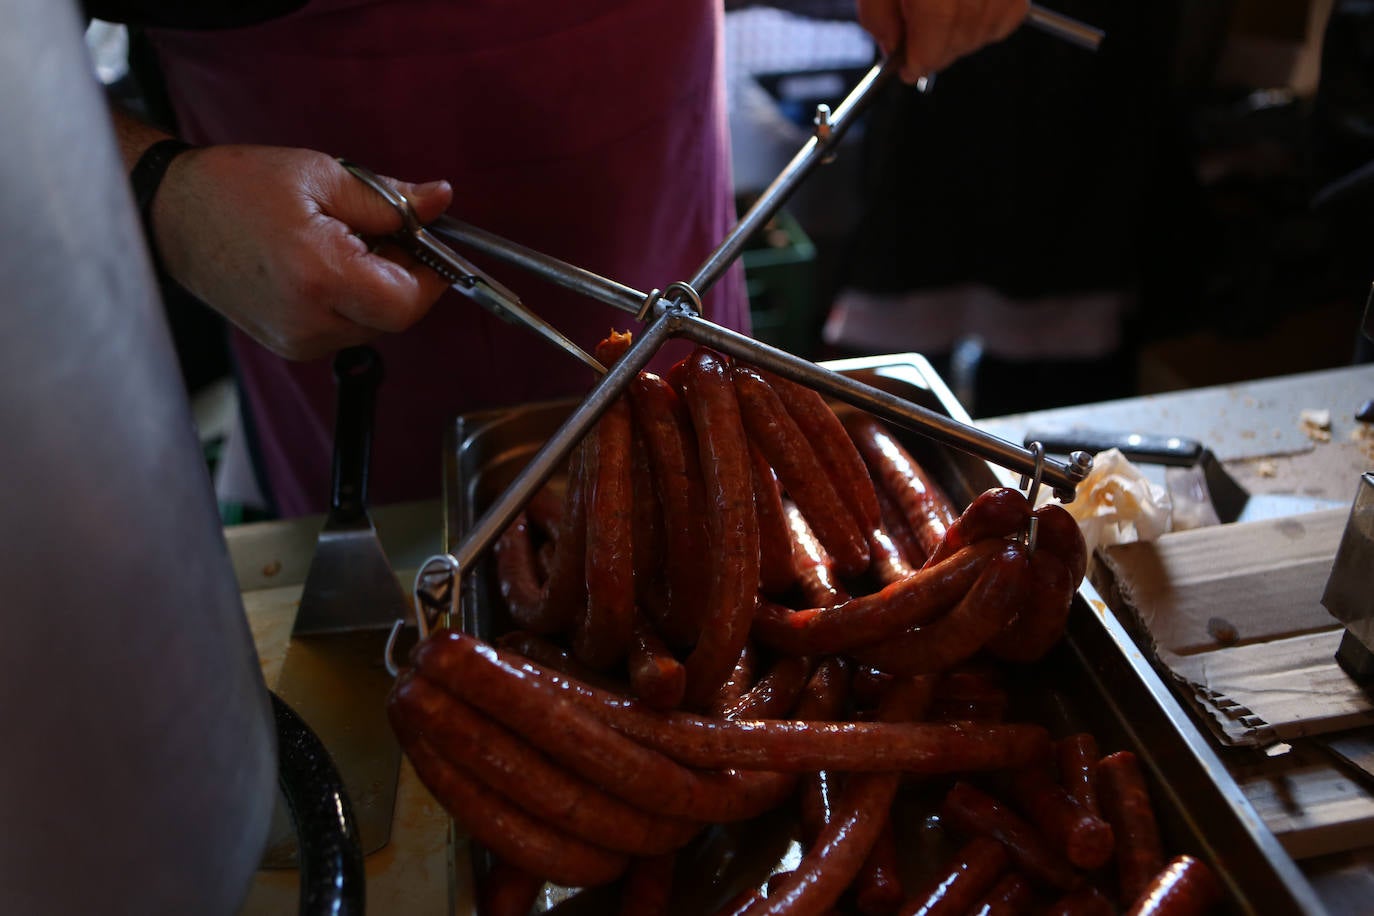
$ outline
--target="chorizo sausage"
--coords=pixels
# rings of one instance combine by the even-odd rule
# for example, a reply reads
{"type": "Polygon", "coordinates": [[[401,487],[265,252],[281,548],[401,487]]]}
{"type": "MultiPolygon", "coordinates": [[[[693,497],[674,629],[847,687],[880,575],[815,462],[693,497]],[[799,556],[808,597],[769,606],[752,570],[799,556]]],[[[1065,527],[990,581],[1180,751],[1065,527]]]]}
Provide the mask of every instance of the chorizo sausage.
{"type": "Polygon", "coordinates": [[[706,708],[730,673],[746,641],[757,601],[759,577],[759,543],[747,442],[729,369],[721,355],[699,347],[691,358],[684,381],[686,401],[698,442],[698,454],[707,501],[710,595],[696,643],[686,661],[688,681],[685,705],[699,709],[706,708]]]}
{"type": "Polygon", "coordinates": [[[1009,703],[1009,695],[1001,679],[985,667],[975,668],[966,667],[945,672],[936,683],[931,718],[935,721],[964,721],[995,722],[1002,721],[1009,703]]]}
{"type": "Polygon", "coordinates": [[[1019,873],[1012,872],[1002,876],[985,895],[970,908],[968,916],[1021,916],[1029,911],[1034,901],[1034,891],[1029,882],[1019,873]]]}
{"type": "Polygon", "coordinates": [[[1034,766],[1014,772],[1011,782],[1013,798],[1017,805],[1069,861],[1078,868],[1092,870],[1103,867],[1111,861],[1114,851],[1113,830],[1107,822],[1082,807],[1054,777],[1048,767],[1034,766]]]}
{"type": "Polygon", "coordinates": [[[959,514],[948,497],[886,426],[870,415],[855,412],[845,420],[845,425],[878,486],[886,491],[896,504],[909,525],[924,553],[931,555],[959,514]]]}
{"type": "Polygon", "coordinates": [[[531,498],[524,510],[528,517],[529,522],[547,540],[556,540],[561,528],[564,508],[564,498],[561,490],[550,482],[540,487],[531,498]]]}
{"type": "Polygon", "coordinates": [[[521,511],[501,533],[492,547],[498,588],[508,613],[517,627],[533,629],[549,625],[542,615],[544,597],[526,512],[521,511]]]}
{"type": "Polygon", "coordinates": [[[928,553],[927,565],[940,562],[954,552],[972,543],[991,538],[1003,538],[1023,531],[1029,523],[1031,509],[1025,496],[1019,491],[1011,488],[1000,487],[990,489],[978,495],[954,522],[934,550],[928,553]]]}
{"type": "Polygon", "coordinates": [[[795,579],[802,600],[810,606],[825,606],[847,600],[851,595],[836,576],[831,559],[810,528],[800,510],[790,499],[784,499],[784,512],[791,540],[795,579]]]}
{"type": "Polygon", "coordinates": [[[766,673],[734,702],[717,710],[717,714],[726,719],[758,719],[781,718],[791,710],[806,689],[814,667],[811,659],[800,657],[781,657],[773,662],[766,673]]]}
{"type": "Polygon", "coordinates": [[[685,693],[686,681],[686,669],[656,631],[651,621],[639,616],[635,621],[634,636],[627,659],[628,678],[632,693],[652,707],[659,709],[671,709],[680,706],[685,693]]]}
{"type": "Polygon", "coordinates": [[[1101,815],[1097,789],[1097,767],[1100,756],[1096,737],[1088,732],[1079,732],[1065,737],[1056,742],[1056,757],[1059,780],[1073,798],[1086,810],[1095,815],[1101,815]]]}
{"type": "Polygon", "coordinates": [[[1103,816],[1112,827],[1115,839],[1115,854],[1121,905],[1130,907],[1165,865],[1158,826],[1145,780],[1137,758],[1132,751],[1117,751],[1099,760],[1097,784],[1103,816]]]}
{"type": "Polygon", "coordinates": [[[753,685],[756,679],[759,660],[759,653],[752,642],[747,642],[730,674],[722,685],[712,703],[711,710],[713,714],[718,715],[738,702],[753,685]]]}
{"type": "Polygon", "coordinates": [[[648,450],[644,444],[642,430],[632,424],[631,455],[632,509],[631,532],[632,566],[635,602],[642,609],[663,594],[664,541],[663,516],[653,481],[648,450]]]}
{"type": "MultiPolygon", "coordinates": [[[[864,812],[855,812],[854,817],[878,819],[882,825],[871,848],[851,882],[851,890],[857,909],[865,916],[881,916],[895,912],[906,897],[891,816],[892,799],[888,799],[886,805],[864,812]]],[[[935,679],[928,677],[895,679],[887,684],[879,703],[878,716],[879,721],[918,721],[924,718],[931,705],[935,679]]]]}
{"type": "Polygon", "coordinates": [[[794,563],[792,535],[784,509],[781,490],[775,472],[755,446],[751,443],[750,454],[759,531],[760,559],[760,589],[764,594],[780,595],[788,591],[796,580],[796,567],[794,563]]]}
{"type": "Polygon", "coordinates": [[[1064,890],[1072,889],[1082,883],[1082,878],[1065,858],[1056,852],[1034,826],[992,796],[961,779],[947,793],[940,809],[941,817],[958,831],[971,835],[984,835],[995,839],[1004,845],[1017,866],[1038,882],[1049,887],[1064,890]]]}
{"type": "Polygon", "coordinates": [[[770,887],[768,897],[744,911],[749,916],[818,916],[828,913],[844,892],[866,859],[887,819],[869,816],[873,811],[885,811],[890,807],[901,779],[898,773],[866,773],[851,775],[843,789],[834,820],[823,829],[815,844],[803,857],[797,868],[770,887]]]}
{"type": "MultiPolygon", "coordinates": [[[[842,718],[849,701],[850,686],[852,680],[849,661],[841,656],[829,656],[818,664],[805,686],[795,710],[796,717],[811,720],[836,720],[842,718]]],[[[826,825],[833,820],[834,796],[838,789],[834,775],[825,769],[803,777],[799,802],[802,837],[806,846],[812,846],[826,825]]]]}
{"type": "Polygon", "coordinates": [[[670,852],[661,855],[640,857],[632,860],[626,873],[621,893],[618,916],[661,916],[666,913],[671,899],[676,855],[670,852]]]}
{"type": "Polygon", "coordinates": [[[777,393],[759,373],[746,367],[735,365],[732,375],[741,414],[748,436],[775,470],[784,490],[798,507],[842,576],[859,576],[868,569],[870,558],[865,534],[841,501],[835,487],[825,472],[814,448],[783,405],[777,393]]]}
{"type": "Polygon", "coordinates": [[[792,381],[759,369],[761,376],[770,384],[806,439],[812,444],[822,468],[865,536],[881,526],[881,513],[875,488],[863,459],[842,422],[821,393],[792,381]]]}
{"type": "Polygon", "coordinates": [[[699,822],[654,816],[628,804],[563,769],[499,723],[482,714],[415,672],[402,672],[388,702],[388,713],[398,733],[423,735],[425,742],[449,763],[458,766],[493,793],[498,793],[538,820],[563,833],[610,850],[630,854],[655,854],[679,848],[700,830],[699,822]]]}
{"type": "MultiPolygon", "coordinates": [[[[890,772],[849,773],[832,811],[832,819],[824,825],[796,868],[770,886],[768,898],[748,913],[802,916],[827,913],[869,865],[876,868],[867,872],[871,903],[882,899],[873,895],[893,891],[895,863],[874,857],[874,851],[885,830],[890,833],[889,812],[902,778],[900,773],[890,772]]],[[[885,722],[906,721],[919,715],[929,701],[931,685],[924,679],[894,682],[880,706],[879,719],[885,722]]]]}
{"type": "Polygon", "coordinates": [[[616,398],[597,422],[587,454],[586,577],[587,599],[584,611],[576,623],[572,643],[575,656],[594,668],[605,671],[624,658],[633,637],[635,606],[632,530],[633,479],[630,444],[632,435],[629,403],[623,398],[616,398]]]}
{"type": "Polygon", "coordinates": [[[452,695],[496,718],[567,769],[614,795],[648,812],[702,821],[725,822],[747,819],[777,804],[781,793],[791,790],[791,783],[771,773],[741,775],[693,770],[613,728],[602,716],[620,706],[635,708],[634,702],[571,680],[518,657],[510,657],[466,634],[441,629],[418,644],[412,654],[413,666],[452,695]]]}
{"type": "Polygon", "coordinates": [[[1059,557],[1067,566],[1072,578],[1072,588],[1076,589],[1084,578],[1087,562],[1086,542],[1076,521],[1061,505],[1049,503],[1035,510],[1034,515],[1037,521],[1037,543],[1059,557]]]}
{"type": "Polygon", "coordinates": [[[964,843],[949,866],[941,872],[901,911],[903,916],[963,916],[1008,866],[1010,860],[1007,850],[1000,842],[986,835],[975,835],[964,843]]]}
{"type": "Polygon", "coordinates": [[[609,674],[592,669],[575,658],[570,651],[558,643],[544,637],[522,630],[514,630],[501,634],[494,643],[502,649],[512,651],[537,664],[608,691],[620,690],[621,684],[609,674]]]}
{"type": "Polygon", "coordinates": [[[881,525],[901,554],[906,563],[914,569],[918,568],[926,562],[927,555],[918,542],[906,519],[886,491],[877,487],[876,492],[880,509],[881,525]]]}
{"type": "Polygon", "coordinates": [[[1001,542],[987,541],[961,551],[942,564],[920,570],[907,578],[868,595],[859,596],[832,606],[792,611],[767,601],[761,601],[751,631],[756,641],[777,651],[792,654],[816,654],[840,652],[878,642],[935,619],[947,611],[969,592],[1003,547],[1001,542]]]}
{"type": "Polygon", "coordinates": [[[585,607],[587,598],[586,583],[586,516],[587,510],[585,460],[588,440],[584,439],[573,451],[569,459],[568,484],[565,492],[562,524],[548,578],[545,584],[541,612],[541,620],[526,628],[542,634],[567,632],[585,607]]]}
{"type": "Polygon", "coordinates": [[[1076,589],[1068,566],[1057,556],[1041,546],[1030,557],[1029,586],[1014,618],[988,642],[987,649],[993,655],[1006,661],[1017,663],[1027,663],[1038,660],[1050,651],[1063,635],[1076,589]]]}
{"type": "Polygon", "coordinates": [[[705,497],[698,456],[687,410],[680,396],[664,378],[642,371],[631,384],[629,394],[636,426],[643,436],[662,513],[665,547],[666,600],[660,605],[651,602],[647,607],[657,614],[660,634],[674,647],[687,648],[695,641],[708,596],[709,579],[699,572],[708,552],[705,497]]]}
{"type": "Polygon", "coordinates": [[[546,882],[542,876],[532,874],[509,863],[497,859],[478,882],[477,895],[477,916],[528,916],[546,882]]]}
{"type": "Polygon", "coordinates": [[[1127,916],[1201,916],[1222,900],[1221,886],[1212,870],[1202,861],[1186,854],[1174,858],[1148,882],[1128,911],[1127,916]]]}
{"type": "Polygon", "coordinates": [[[861,663],[895,674],[922,674],[943,671],[971,657],[1007,624],[1027,592],[1029,564],[1024,547],[1017,542],[997,542],[997,551],[972,587],[953,609],[946,614],[905,634],[880,643],[854,649],[852,654],[861,663]]]}
{"type": "Polygon", "coordinates": [[[531,817],[496,793],[490,792],[460,768],[448,762],[419,735],[401,737],[402,745],[420,780],[429,790],[479,842],[499,857],[524,870],[560,885],[575,887],[607,884],[623,873],[628,864],[628,857],[567,836],[531,817]]]}
{"type": "Polygon", "coordinates": [[[870,570],[874,579],[880,587],[889,585],[906,578],[914,573],[916,568],[907,562],[901,550],[882,527],[872,530],[868,537],[871,561],[870,570]]]}
{"type": "MultiPolygon", "coordinates": [[[[441,629],[416,646],[412,656],[415,666],[450,692],[503,721],[535,743],[539,734],[547,752],[589,767],[586,776],[599,784],[618,779],[647,789],[646,802],[635,802],[656,811],[663,807],[663,795],[689,796],[700,789],[685,785],[670,793],[664,781],[683,776],[663,764],[663,756],[686,767],[802,772],[825,768],[858,771],[901,771],[921,775],[1016,768],[1045,757],[1050,751],[1047,730],[1034,724],[977,725],[771,720],[724,720],[680,712],[655,711],[636,701],[608,694],[521,660],[510,662],[499,651],[463,633],[441,629]],[[569,740],[576,729],[582,740],[569,740]]],[[[704,820],[727,820],[699,813],[689,804],[680,813],[704,820]]]]}

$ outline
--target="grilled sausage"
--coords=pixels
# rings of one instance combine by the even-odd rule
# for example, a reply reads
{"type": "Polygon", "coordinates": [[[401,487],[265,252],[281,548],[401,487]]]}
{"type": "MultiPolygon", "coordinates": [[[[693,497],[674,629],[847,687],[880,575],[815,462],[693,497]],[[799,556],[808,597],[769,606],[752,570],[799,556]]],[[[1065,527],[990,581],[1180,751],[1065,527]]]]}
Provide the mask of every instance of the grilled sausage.
{"type": "Polygon", "coordinates": [[[903,916],[963,916],[995,882],[1009,865],[1009,855],[1003,844],[988,836],[976,834],[962,846],[949,866],[941,872],[901,911],[903,916]]]}
{"type": "Polygon", "coordinates": [[[708,597],[709,578],[701,574],[701,566],[708,554],[705,496],[695,441],[686,406],[671,385],[661,377],[642,371],[630,385],[629,393],[636,426],[643,436],[661,509],[665,539],[666,601],[647,603],[646,608],[655,612],[660,633],[675,648],[689,648],[695,641],[708,597]]]}
{"type": "Polygon", "coordinates": [[[696,644],[686,661],[688,681],[685,705],[698,709],[706,709],[730,673],[748,637],[749,625],[755,610],[759,578],[759,542],[747,442],[730,370],[721,356],[704,348],[697,348],[688,365],[684,381],[685,398],[697,439],[699,462],[706,494],[709,553],[710,595],[696,644]]]}
{"type": "Polygon", "coordinates": [[[760,589],[764,594],[781,595],[787,592],[796,580],[797,572],[794,559],[792,534],[784,508],[781,489],[774,471],[758,449],[751,444],[750,452],[754,491],[759,530],[760,562],[760,589]]]}
{"type": "Polygon", "coordinates": [[[517,627],[533,629],[550,625],[542,615],[544,597],[527,516],[522,510],[501,533],[493,545],[497,584],[506,608],[517,627]]]}
{"type": "Polygon", "coordinates": [[[1029,912],[1034,901],[1034,891],[1030,883],[1019,873],[1011,872],[1002,876],[985,895],[969,909],[969,916],[1020,916],[1029,912]]]}
{"type": "Polygon", "coordinates": [[[1222,901],[1221,887],[1214,873],[1203,861],[1186,854],[1174,858],[1146,885],[1128,911],[1127,916],[1200,916],[1222,901]]]}
{"type": "Polygon", "coordinates": [[[1062,506],[1050,503],[1035,510],[1034,515],[1037,520],[1037,544],[1059,557],[1067,566],[1072,578],[1072,588],[1076,589],[1084,578],[1087,561],[1086,543],[1077,522],[1062,506]]]}
{"type": "Polygon", "coordinates": [[[988,541],[968,548],[953,556],[945,563],[920,570],[909,577],[871,594],[857,597],[832,606],[793,611],[763,600],[752,626],[753,637],[762,645],[791,654],[818,654],[845,651],[878,642],[940,617],[966,595],[1003,547],[1000,542],[988,541]]]}
{"type": "MultiPolygon", "coordinates": [[[[665,782],[683,777],[658,759],[665,756],[685,767],[800,772],[828,768],[852,771],[901,771],[921,775],[1014,768],[1045,757],[1050,751],[1046,729],[1034,724],[977,725],[769,720],[728,721],[681,712],[656,711],[624,697],[612,696],[520,659],[510,660],[491,647],[465,634],[441,629],[419,644],[412,656],[415,665],[450,692],[503,721],[558,758],[589,767],[586,776],[599,784],[619,780],[647,789],[641,806],[662,811],[666,794],[678,795],[685,804],[697,789],[686,784],[671,793],[665,782]],[[569,740],[575,730],[582,740],[569,740]]],[[[703,820],[730,820],[704,814],[689,805],[679,813],[703,820]]]]}
{"type": "Polygon", "coordinates": [[[401,743],[420,780],[477,840],[499,857],[524,870],[564,886],[598,886],[615,880],[626,869],[628,858],[561,833],[531,817],[496,793],[490,792],[460,768],[447,761],[419,735],[402,735],[401,743]]]}
{"type": "Polygon", "coordinates": [[[700,830],[699,822],[651,815],[615,797],[582,778],[568,772],[489,716],[483,715],[415,672],[402,672],[388,701],[388,714],[399,734],[422,735],[426,743],[448,763],[459,767],[489,791],[500,795],[534,818],[556,830],[611,851],[643,855],[667,852],[680,847],[700,830]]]}
{"type": "Polygon", "coordinates": [[[834,561],[841,576],[859,576],[868,569],[870,559],[866,535],[842,502],[831,479],[827,476],[814,447],[785,408],[773,387],[755,370],[736,365],[732,373],[742,418],[749,437],[774,469],[786,493],[798,507],[821,543],[834,561]]]}
{"type": "Polygon", "coordinates": [[[1075,587],[1068,565],[1043,545],[1030,556],[1030,583],[1014,619],[988,642],[987,649],[993,655],[1009,662],[1026,663],[1040,659],[1051,650],[1063,635],[1071,608],[1075,587]]]}
{"type": "Polygon", "coordinates": [[[624,658],[632,640],[635,614],[634,567],[632,528],[633,481],[631,451],[632,430],[628,400],[617,397],[599,419],[585,458],[587,478],[586,564],[585,569],[587,600],[583,613],[576,622],[572,643],[575,656],[595,669],[607,670],[624,658]]]}
{"type": "Polygon", "coordinates": [[[972,543],[992,538],[1003,538],[1023,531],[1029,523],[1031,509],[1024,495],[1017,490],[1009,488],[992,488],[977,496],[954,522],[934,550],[928,552],[927,565],[940,562],[954,552],[972,543]]]}
{"type": "Polygon", "coordinates": [[[872,475],[898,506],[925,554],[931,555],[959,514],[948,497],[886,426],[868,414],[854,413],[845,420],[845,425],[872,475]]]}
{"type": "Polygon", "coordinates": [[[548,578],[545,584],[540,619],[524,627],[543,634],[564,632],[571,629],[575,620],[585,607],[587,598],[586,583],[586,522],[587,508],[585,463],[586,439],[573,449],[569,460],[568,485],[565,492],[562,524],[548,578]]]}
{"type": "Polygon", "coordinates": [[[1082,807],[1054,777],[1047,767],[1038,765],[1014,772],[1011,782],[1013,798],[1018,807],[1074,866],[1087,870],[1101,868],[1111,861],[1114,851],[1114,840],[1111,826],[1101,818],[1082,807]]]}
{"type": "Polygon", "coordinates": [[[632,693],[651,706],[658,709],[672,709],[680,706],[685,693],[686,683],[685,668],[655,629],[651,621],[641,616],[635,620],[634,635],[627,659],[628,676],[632,693]]]}
{"type": "Polygon", "coordinates": [[[415,668],[450,694],[499,719],[528,742],[577,775],[645,811],[701,821],[726,822],[751,818],[777,804],[781,793],[791,790],[791,782],[768,773],[743,775],[693,770],[611,727],[603,717],[620,703],[626,709],[638,708],[632,701],[599,691],[523,659],[499,651],[466,634],[442,629],[417,645],[411,657],[415,668]]]}
{"type": "Polygon", "coordinates": [[[1034,827],[997,799],[961,779],[947,793],[940,809],[942,819],[964,834],[989,836],[1003,844],[1018,867],[1044,886],[1064,890],[1072,889],[1082,882],[1082,878],[1064,857],[1057,853],[1034,827]]]}
{"type": "Polygon", "coordinates": [[[1119,751],[1103,757],[1097,768],[1097,784],[1103,816],[1112,827],[1114,835],[1120,902],[1124,906],[1131,906],[1165,865],[1160,836],[1147,785],[1135,754],[1129,751],[1119,751]]]}
{"type": "Polygon", "coordinates": [[[876,491],[863,460],[839,417],[820,393],[803,385],[760,370],[761,374],[775,390],[781,402],[804,436],[812,445],[822,468],[862,532],[866,535],[881,527],[881,512],[876,491]]]}
{"type": "Polygon", "coordinates": [[[876,644],[855,649],[852,654],[861,663],[895,674],[922,674],[943,671],[971,657],[1008,623],[1027,591],[1029,564],[1024,547],[1016,542],[993,542],[999,544],[997,551],[970,590],[949,613],[904,635],[876,644]]]}
{"type": "Polygon", "coordinates": [[[826,606],[850,599],[850,594],[835,573],[831,559],[810,528],[800,510],[790,499],[784,499],[784,513],[788,526],[792,548],[791,553],[794,564],[794,577],[803,602],[810,606],[826,606]]]}
{"type": "Polygon", "coordinates": [[[1101,815],[1097,789],[1097,767],[1100,756],[1096,739],[1090,732],[1079,732],[1065,737],[1056,742],[1056,757],[1059,780],[1073,798],[1086,810],[1095,815],[1101,815]]]}

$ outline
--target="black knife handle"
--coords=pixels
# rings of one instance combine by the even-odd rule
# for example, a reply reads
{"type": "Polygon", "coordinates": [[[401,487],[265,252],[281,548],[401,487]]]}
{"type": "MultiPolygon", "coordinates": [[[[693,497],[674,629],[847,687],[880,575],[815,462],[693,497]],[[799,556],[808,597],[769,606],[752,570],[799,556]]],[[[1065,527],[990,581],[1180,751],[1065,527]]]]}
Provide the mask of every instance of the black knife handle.
{"type": "Polygon", "coordinates": [[[383,376],[380,356],[374,349],[364,346],[341,349],[335,357],[333,366],[338,392],[332,471],[331,515],[340,520],[352,520],[365,511],[376,393],[383,376]]]}
{"type": "Polygon", "coordinates": [[[1195,464],[1202,458],[1203,446],[1197,440],[1176,436],[1165,436],[1122,431],[1071,428],[1059,430],[1032,430],[1025,433],[1024,442],[1027,447],[1033,442],[1040,441],[1047,453],[1064,455],[1080,449],[1094,455],[1112,448],[1119,449],[1128,460],[1152,464],[1187,466],[1195,464]]]}

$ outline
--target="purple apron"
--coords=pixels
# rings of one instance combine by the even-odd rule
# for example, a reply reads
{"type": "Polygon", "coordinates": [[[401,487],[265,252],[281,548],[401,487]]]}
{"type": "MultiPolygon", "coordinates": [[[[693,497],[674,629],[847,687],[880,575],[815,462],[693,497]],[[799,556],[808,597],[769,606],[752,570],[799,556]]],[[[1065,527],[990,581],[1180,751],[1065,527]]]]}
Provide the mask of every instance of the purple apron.
{"type": "MultiPolygon", "coordinates": [[[[722,5],[716,0],[324,0],[263,26],[217,32],[158,31],[154,37],[184,138],[200,143],[253,143],[306,147],[353,159],[382,174],[415,181],[447,178],[454,187],[453,215],[484,229],[646,291],[689,278],[734,223],[722,71],[722,5]]],[[[410,331],[376,340],[387,373],[378,397],[369,500],[377,504],[435,497],[441,488],[443,430],[462,412],[585,392],[592,383],[588,369],[549,345],[450,292],[410,331]]],[[[329,360],[287,363],[235,330],[231,341],[270,490],[283,516],[323,511],[328,499],[335,389],[329,360]]],[[[632,316],[541,282],[527,273],[472,257],[588,351],[611,329],[638,329],[632,316]]],[[[748,308],[738,264],[705,296],[706,315],[728,327],[748,329],[748,308]]],[[[676,340],[657,355],[654,365],[662,369],[691,348],[676,340]]]]}

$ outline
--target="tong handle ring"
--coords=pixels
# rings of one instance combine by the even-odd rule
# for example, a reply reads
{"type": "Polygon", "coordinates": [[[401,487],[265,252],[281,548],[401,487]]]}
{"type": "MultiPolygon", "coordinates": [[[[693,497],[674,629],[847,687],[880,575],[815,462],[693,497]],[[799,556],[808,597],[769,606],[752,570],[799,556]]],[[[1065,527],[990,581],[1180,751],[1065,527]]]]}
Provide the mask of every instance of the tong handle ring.
{"type": "Polygon", "coordinates": [[[365,167],[341,157],[337,159],[339,164],[379,194],[395,209],[402,219],[401,232],[415,235],[423,228],[412,206],[406,197],[375,173],[365,167]]]}

